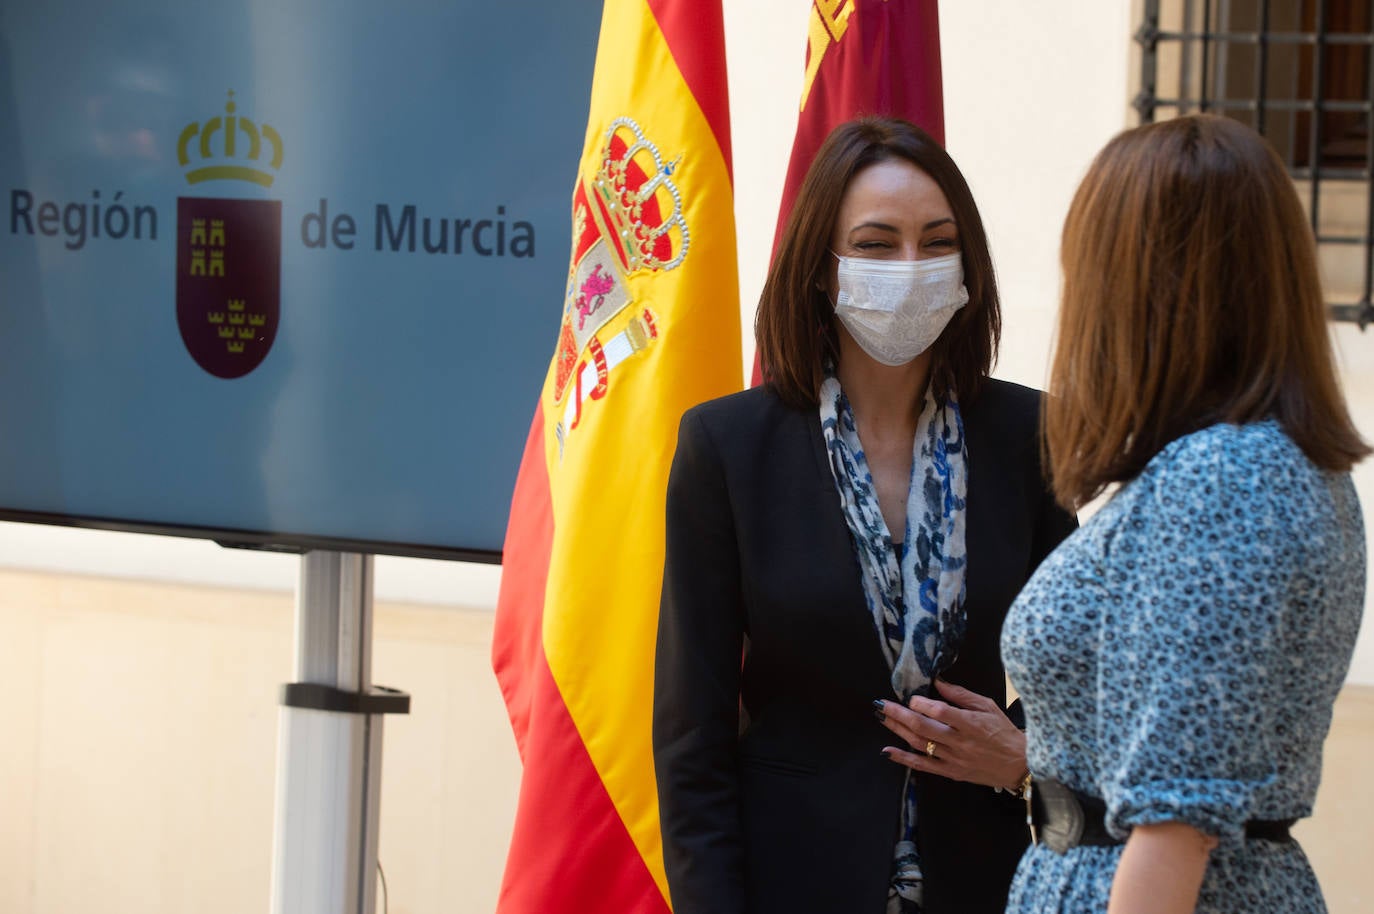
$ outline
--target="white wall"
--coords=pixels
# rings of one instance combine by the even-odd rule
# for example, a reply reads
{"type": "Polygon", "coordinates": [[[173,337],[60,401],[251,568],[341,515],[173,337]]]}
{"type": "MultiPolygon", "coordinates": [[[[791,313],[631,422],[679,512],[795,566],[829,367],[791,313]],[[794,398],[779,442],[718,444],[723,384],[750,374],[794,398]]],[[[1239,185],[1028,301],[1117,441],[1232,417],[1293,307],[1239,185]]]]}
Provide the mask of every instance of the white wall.
{"type": "Polygon", "coordinates": [[[1056,4],[1053,16],[1040,4],[997,0],[986,3],[941,3],[947,147],[967,177],[987,225],[1000,284],[1004,316],[1004,336],[997,376],[1039,387],[1044,387],[1059,286],[1058,250],[1061,226],[1073,193],[1093,156],[1116,133],[1135,122],[1127,105],[1133,86],[1129,37],[1134,30],[1131,3],[1078,0],[1056,4]]]}
{"type": "MultiPolygon", "coordinates": [[[[1005,334],[998,376],[1038,386],[1044,381],[1059,280],[1057,249],[1062,219],[1075,186],[1098,148],[1117,131],[1135,122],[1126,104],[1135,91],[1134,31],[1139,0],[1063,0],[1052,7],[1016,0],[942,3],[941,9],[947,144],[969,181],[986,222],[1001,283],[1005,334]]],[[[745,366],[752,364],[751,328],[754,304],[761,289],[796,117],[805,47],[807,0],[724,0],[730,75],[743,319],[746,329],[745,366]]],[[[294,587],[296,562],[291,557],[229,552],[205,542],[0,524],[0,564],[264,588],[294,587]]],[[[381,557],[376,565],[378,598],[488,608],[494,607],[499,568],[381,557]]],[[[1346,328],[1335,329],[1346,372],[1345,380],[1359,426],[1374,439],[1374,374],[1359,367],[1374,362],[1374,340],[1346,328]]],[[[1352,680],[1374,685],[1374,625],[1366,625],[1352,672],[1352,680]]],[[[1374,512],[1374,467],[1356,473],[1364,503],[1374,512]]]]}
{"type": "MultiPolygon", "coordinates": [[[[263,590],[293,590],[297,585],[299,563],[297,556],[222,548],[211,542],[191,539],[0,522],[0,567],[19,568],[263,590]]],[[[376,593],[379,600],[494,609],[500,577],[500,566],[378,556],[375,567],[376,593]]]]}

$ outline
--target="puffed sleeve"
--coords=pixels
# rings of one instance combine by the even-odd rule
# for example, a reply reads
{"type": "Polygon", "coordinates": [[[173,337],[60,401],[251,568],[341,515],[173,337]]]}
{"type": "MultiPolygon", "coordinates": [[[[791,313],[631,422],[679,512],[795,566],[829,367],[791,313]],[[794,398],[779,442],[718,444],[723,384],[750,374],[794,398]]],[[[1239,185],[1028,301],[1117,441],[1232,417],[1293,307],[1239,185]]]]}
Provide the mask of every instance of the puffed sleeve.
{"type": "Polygon", "coordinates": [[[1303,488],[1297,473],[1284,470],[1300,453],[1293,449],[1274,462],[1256,458],[1256,437],[1232,426],[1221,426],[1178,440],[1155,459],[1168,462],[1138,483],[1149,483],[1132,515],[1110,545],[1104,566],[1110,598],[1100,655],[1098,742],[1104,757],[1101,790],[1107,805],[1107,827],[1123,839],[1133,826],[1178,821],[1222,838],[1239,837],[1257,792],[1276,780],[1278,751],[1272,711],[1296,696],[1275,693],[1286,627],[1292,625],[1293,585],[1301,558],[1293,516],[1303,488]]]}
{"type": "Polygon", "coordinates": [[[738,804],[737,760],[741,655],[744,631],[738,552],[728,490],[720,458],[699,415],[691,411],[683,418],[668,485],[666,512],[666,555],[657,644],[653,715],[653,742],[666,870],[675,914],[730,914],[743,911],[743,853],[738,804]]]}

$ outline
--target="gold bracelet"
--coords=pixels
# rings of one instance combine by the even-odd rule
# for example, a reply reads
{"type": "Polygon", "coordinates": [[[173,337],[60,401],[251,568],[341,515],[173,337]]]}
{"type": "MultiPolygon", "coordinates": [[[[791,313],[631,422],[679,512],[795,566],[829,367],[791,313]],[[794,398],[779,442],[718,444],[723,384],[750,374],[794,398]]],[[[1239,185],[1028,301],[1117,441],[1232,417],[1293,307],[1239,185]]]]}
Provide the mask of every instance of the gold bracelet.
{"type": "Polygon", "coordinates": [[[1004,792],[1009,794],[1014,797],[1022,799],[1026,797],[1031,781],[1031,774],[1028,767],[1025,772],[1018,780],[1017,784],[1013,787],[1009,788],[1001,787],[995,788],[999,792],[1004,792]]]}

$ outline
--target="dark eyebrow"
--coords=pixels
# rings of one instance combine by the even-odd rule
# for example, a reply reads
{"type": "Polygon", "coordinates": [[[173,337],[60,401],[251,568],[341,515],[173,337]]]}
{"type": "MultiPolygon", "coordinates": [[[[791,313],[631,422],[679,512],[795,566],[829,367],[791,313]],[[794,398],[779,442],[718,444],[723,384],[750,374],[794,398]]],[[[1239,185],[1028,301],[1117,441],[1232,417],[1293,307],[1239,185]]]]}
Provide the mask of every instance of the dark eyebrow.
{"type": "Polygon", "coordinates": [[[884,223],[869,221],[853,226],[849,231],[849,235],[857,231],[867,228],[875,229],[895,233],[899,230],[894,226],[884,223]]]}
{"type": "MultiPolygon", "coordinates": [[[[875,229],[895,233],[899,230],[894,226],[885,223],[869,221],[853,226],[849,231],[849,235],[861,229],[875,229]]],[[[922,228],[923,232],[947,224],[956,225],[954,218],[950,217],[946,217],[926,223],[922,228]]]]}

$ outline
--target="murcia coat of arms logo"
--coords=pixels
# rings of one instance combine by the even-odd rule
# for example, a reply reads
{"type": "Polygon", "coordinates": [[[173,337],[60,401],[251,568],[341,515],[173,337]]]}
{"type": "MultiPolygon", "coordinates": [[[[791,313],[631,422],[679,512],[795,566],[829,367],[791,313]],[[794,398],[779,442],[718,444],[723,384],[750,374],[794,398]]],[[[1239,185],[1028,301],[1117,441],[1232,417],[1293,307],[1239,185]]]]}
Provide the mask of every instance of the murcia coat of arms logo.
{"type": "MultiPolygon", "coordinates": [[[[281,201],[180,196],[177,207],[176,306],[179,330],[188,352],[199,366],[216,377],[228,379],[244,376],[264,361],[275,339],[280,320],[281,201]]],[[[270,188],[283,159],[283,140],[274,128],[237,115],[232,91],[223,116],[187,125],[178,138],[177,153],[189,185],[218,180],[238,180],[270,188]]]]}

